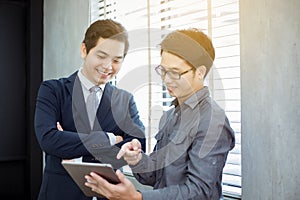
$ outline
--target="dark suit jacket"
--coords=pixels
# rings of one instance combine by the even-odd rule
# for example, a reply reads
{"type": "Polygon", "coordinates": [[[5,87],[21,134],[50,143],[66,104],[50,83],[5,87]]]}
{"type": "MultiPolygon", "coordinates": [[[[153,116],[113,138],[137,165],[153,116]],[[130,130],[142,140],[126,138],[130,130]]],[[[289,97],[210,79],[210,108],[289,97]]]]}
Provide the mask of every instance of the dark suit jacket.
{"type": "Polygon", "coordinates": [[[80,189],[68,174],[61,164],[62,159],[71,159],[83,156],[83,161],[95,162],[111,163],[116,169],[126,164],[124,160],[116,160],[116,154],[123,143],[130,141],[134,138],[138,138],[142,144],[143,150],[145,150],[145,144],[144,127],[139,117],[136,105],[131,94],[123,90],[116,88],[108,83],[103,91],[102,98],[97,113],[97,120],[95,120],[94,128],[91,130],[89,123],[84,99],[81,85],[76,72],[69,77],[56,80],[49,80],[42,83],[39,90],[37,98],[35,116],[35,130],[37,138],[41,148],[45,153],[45,166],[43,180],[39,196],[39,199],[55,200],[66,199],[78,200],[81,199],[91,199],[84,196],[80,189]],[[106,132],[110,132],[123,137],[124,141],[111,147],[106,132]],[[57,131],[56,122],[60,123],[65,131],[57,131]]]}

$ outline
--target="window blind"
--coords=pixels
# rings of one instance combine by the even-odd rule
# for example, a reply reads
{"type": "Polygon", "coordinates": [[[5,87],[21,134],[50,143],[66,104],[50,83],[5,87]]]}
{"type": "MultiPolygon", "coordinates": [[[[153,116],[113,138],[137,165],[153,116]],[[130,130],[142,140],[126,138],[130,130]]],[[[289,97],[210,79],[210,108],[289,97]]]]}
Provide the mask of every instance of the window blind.
{"type": "Polygon", "coordinates": [[[226,195],[241,197],[241,109],[240,86],[240,54],[239,31],[239,0],[221,0],[215,1],[211,0],[211,35],[216,51],[216,57],[213,70],[209,77],[210,78],[212,95],[215,100],[223,107],[230,121],[231,125],[235,132],[236,140],[236,146],[229,154],[223,173],[223,193],[226,195]]]}
{"type": "Polygon", "coordinates": [[[114,19],[122,23],[129,32],[130,46],[130,50],[117,77],[117,83],[119,87],[126,89],[132,80],[137,81],[141,79],[139,88],[129,88],[134,95],[141,118],[146,127],[147,141],[147,153],[151,152],[156,142],[154,138],[157,131],[159,120],[164,110],[169,109],[169,105],[173,98],[170,97],[153,69],[160,61],[160,55],[156,45],[161,41],[165,34],[172,30],[185,28],[196,27],[201,29],[212,38],[216,53],[216,58],[212,69],[207,77],[206,83],[209,87],[211,92],[212,98],[224,109],[235,132],[236,140],[236,146],[229,154],[223,173],[223,191],[224,195],[241,198],[241,120],[240,77],[239,9],[239,0],[233,0],[132,0],[128,1],[114,0],[91,0],[91,21],[101,18],[103,19],[108,18],[114,19]]]}

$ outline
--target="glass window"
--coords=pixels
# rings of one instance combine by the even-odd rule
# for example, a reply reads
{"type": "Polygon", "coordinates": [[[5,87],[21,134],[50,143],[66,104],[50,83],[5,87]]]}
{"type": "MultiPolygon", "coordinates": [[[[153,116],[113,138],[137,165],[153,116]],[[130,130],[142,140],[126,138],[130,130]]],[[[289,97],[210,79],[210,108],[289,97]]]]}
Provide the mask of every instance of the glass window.
{"type": "Polygon", "coordinates": [[[240,54],[239,19],[239,0],[188,0],[130,0],[126,1],[118,0],[91,0],[91,22],[100,18],[110,18],[120,22],[124,25],[129,32],[130,45],[130,49],[126,57],[121,70],[116,78],[116,85],[133,93],[139,110],[141,118],[146,127],[147,141],[147,153],[152,152],[154,146],[156,142],[154,138],[157,131],[159,120],[164,110],[168,110],[172,99],[168,94],[159,77],[156,73],[154,69],[160,62],[160,50],[158,45],[164,35],[173,30],[178,29],[194,27],[200,28],[211,37],[216,51],[216,57],[214,65],[206,79],[206,84],[210,89],[212,96],[225,111],[228,117],[232,127],[235,131],[236,139],[236,145],[229,155],[223,173],[223,191],[224,195],[241,198],[241,121],[240,54]]]}

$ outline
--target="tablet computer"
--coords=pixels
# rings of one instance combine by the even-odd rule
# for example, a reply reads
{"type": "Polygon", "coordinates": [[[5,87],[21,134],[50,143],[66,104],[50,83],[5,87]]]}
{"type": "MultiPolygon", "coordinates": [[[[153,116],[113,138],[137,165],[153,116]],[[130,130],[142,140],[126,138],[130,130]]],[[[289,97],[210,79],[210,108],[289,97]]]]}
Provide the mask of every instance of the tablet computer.
{"type": "Polygon", "coordinates": [[[110,164],[96,163],[92,163],[82,162],[82,163],[66,161],[62,161],[63,166],[73,179],[83,192],[86,196],[91,197],[103,197],[103,196],[97,193],[92,191],[89,187],[85,186],[86,179],[84,177],[92,172],[94,172],[98,174],[109,182],[115,184],[119,183],[120,182],[114,170],[110,164]]]}

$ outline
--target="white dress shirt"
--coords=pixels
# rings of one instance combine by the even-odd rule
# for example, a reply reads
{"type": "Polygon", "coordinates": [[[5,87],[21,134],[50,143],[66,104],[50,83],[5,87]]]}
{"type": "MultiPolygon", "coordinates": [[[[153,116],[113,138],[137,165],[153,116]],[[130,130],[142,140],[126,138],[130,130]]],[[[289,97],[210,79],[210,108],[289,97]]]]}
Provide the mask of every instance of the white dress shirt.
{"type": "MultiPolygon", "coordinates": [[[[90,87],[91,89],[95,85],[88,80],[83,74],[82,72],[82,68],[80,68],[78,72],[78,76],[81,83],[82,88],[85,101],[86,103],[87,99],[87,98],[90,93],[90,87]]],[[[105,88],[105,84],[102,84],[98,86],[101,88],[102,92],[97,92],[98,104],[99,105],[101,101],[102,95],[103,92],[105,88]]],[[[116,143],[116,136],[112,133],[107,132],[108,138],[109,136],[110,143],[111,145],[115,145],[116,143]]]]}
{"type": "MultiPolygon", "coordinates": [[[[90,88],[91,88],[95,85],[89,81],[83,74],[82,72],[82,68],[80,68],[78,72],[78,76],[81,83],[83,93],[85,101],[86,102],[88,97],[90,93],[90,88]]],[[[105,88],[105,84],[102,84],[98,86],[101,88],[102,92],[97,92],[96,95],[97,93],[98,107],[101,101],[102,95],[102,94],[105,88]]],[[[116,144],[116,137],[113,133],[107,132],[106,132],[109,138],[111,146],[116,144]]],[[[82,162],[82,157],[78,158],[73,159],[74,162],[82,162]]]]}

